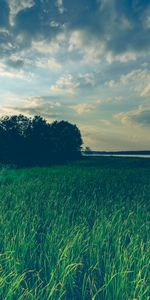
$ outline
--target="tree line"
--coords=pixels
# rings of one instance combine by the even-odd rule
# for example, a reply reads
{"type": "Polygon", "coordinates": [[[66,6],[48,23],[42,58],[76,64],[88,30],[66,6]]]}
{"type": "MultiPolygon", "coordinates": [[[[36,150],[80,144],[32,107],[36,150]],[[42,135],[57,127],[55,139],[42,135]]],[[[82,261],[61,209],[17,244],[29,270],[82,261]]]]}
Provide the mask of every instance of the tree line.
{"type": "Polygon", "coordinates": [[[0,118],[0,163],[8,164],[12,164],[20,166],[35,166],[48,165],[54,163],[59,163],[72,160],[77,159],[81,156],[81,146],[83,142],[80,131],[77,126],[70,123],[66,121],[55,121],[52,123],[48,123],[45,119],[40,116],[35,116],[32,118],[27,117],[23,115],[14,115],[12,116],[6,116],[0,118]]]}

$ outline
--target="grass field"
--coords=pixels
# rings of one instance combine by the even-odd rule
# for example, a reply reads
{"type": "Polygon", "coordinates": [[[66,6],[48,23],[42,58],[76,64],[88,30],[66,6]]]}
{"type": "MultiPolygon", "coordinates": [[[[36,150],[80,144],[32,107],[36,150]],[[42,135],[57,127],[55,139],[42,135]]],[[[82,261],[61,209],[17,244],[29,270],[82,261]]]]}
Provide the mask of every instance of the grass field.
{"type": "Polygon", "coordinates": [[[1,167],[0,172],[0,300],[57,300],[61,299],[74,300],[97,300],[101,299],[118,300],[149,299],[149,294],[148,270],[150,257],[148,233],[149,229],[150,171],[150,159],[102,157],[104,158],[91,158],[71,164],[46,168],[18,169],[18,170],[1,167]]]}

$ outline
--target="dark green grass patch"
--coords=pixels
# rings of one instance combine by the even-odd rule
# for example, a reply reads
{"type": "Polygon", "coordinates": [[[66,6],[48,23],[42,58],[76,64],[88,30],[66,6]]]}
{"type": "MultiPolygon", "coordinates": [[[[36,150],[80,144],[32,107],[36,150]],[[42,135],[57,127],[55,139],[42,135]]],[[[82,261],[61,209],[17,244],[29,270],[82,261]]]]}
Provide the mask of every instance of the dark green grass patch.
{"type": "Polygon", "coordinates": [[[148,269],[149,263],[149,211],[150,189],[150,159],[120,158],[92,158],[64,166],[57,166],[46,168],[18,169],[19,170],[1,168],[0,175],[0,299],[5,300],[56,300],[60,299],[75,300],[97,300],[101,299],[116,300],[125,300],[134,299],[147,300],[149,295],[148,269]]]}

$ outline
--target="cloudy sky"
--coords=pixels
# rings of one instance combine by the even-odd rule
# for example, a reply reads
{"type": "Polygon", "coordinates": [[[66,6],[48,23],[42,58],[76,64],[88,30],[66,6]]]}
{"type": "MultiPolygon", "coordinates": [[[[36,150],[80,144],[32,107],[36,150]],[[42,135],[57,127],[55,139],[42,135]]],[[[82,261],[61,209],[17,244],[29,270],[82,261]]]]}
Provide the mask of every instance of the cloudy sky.
{"type": "Polygon", "coordinates": [[[150,16],[150,0],[43,0],[0,0],[0,115],[21,113],[30,116],[39,114],[50,121],[64,119],[76,124],[80,128],[85,144],[93,149],[106,150],[117,150],[150,149],[150,16]]]}

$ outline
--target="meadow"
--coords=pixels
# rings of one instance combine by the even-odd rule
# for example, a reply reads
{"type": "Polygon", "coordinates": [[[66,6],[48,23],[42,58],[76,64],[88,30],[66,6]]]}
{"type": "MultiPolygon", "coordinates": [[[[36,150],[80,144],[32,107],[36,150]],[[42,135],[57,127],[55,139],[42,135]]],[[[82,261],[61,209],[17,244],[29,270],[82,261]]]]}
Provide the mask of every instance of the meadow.
{"type": "Polygon", "coordinates": [[[18,169],[1,166],[0,171],[0,300],[102,300],[131,300],[135,299],[148,300],[150,295],[149,287],[150,285],[148,272],[150,257],[149,225],[150,175],[150,159],[134,158],[101,157],[97,158],[86,158],[81,161],[59,166],[52,166],[45,168],[38,168],[18,169]]]}

